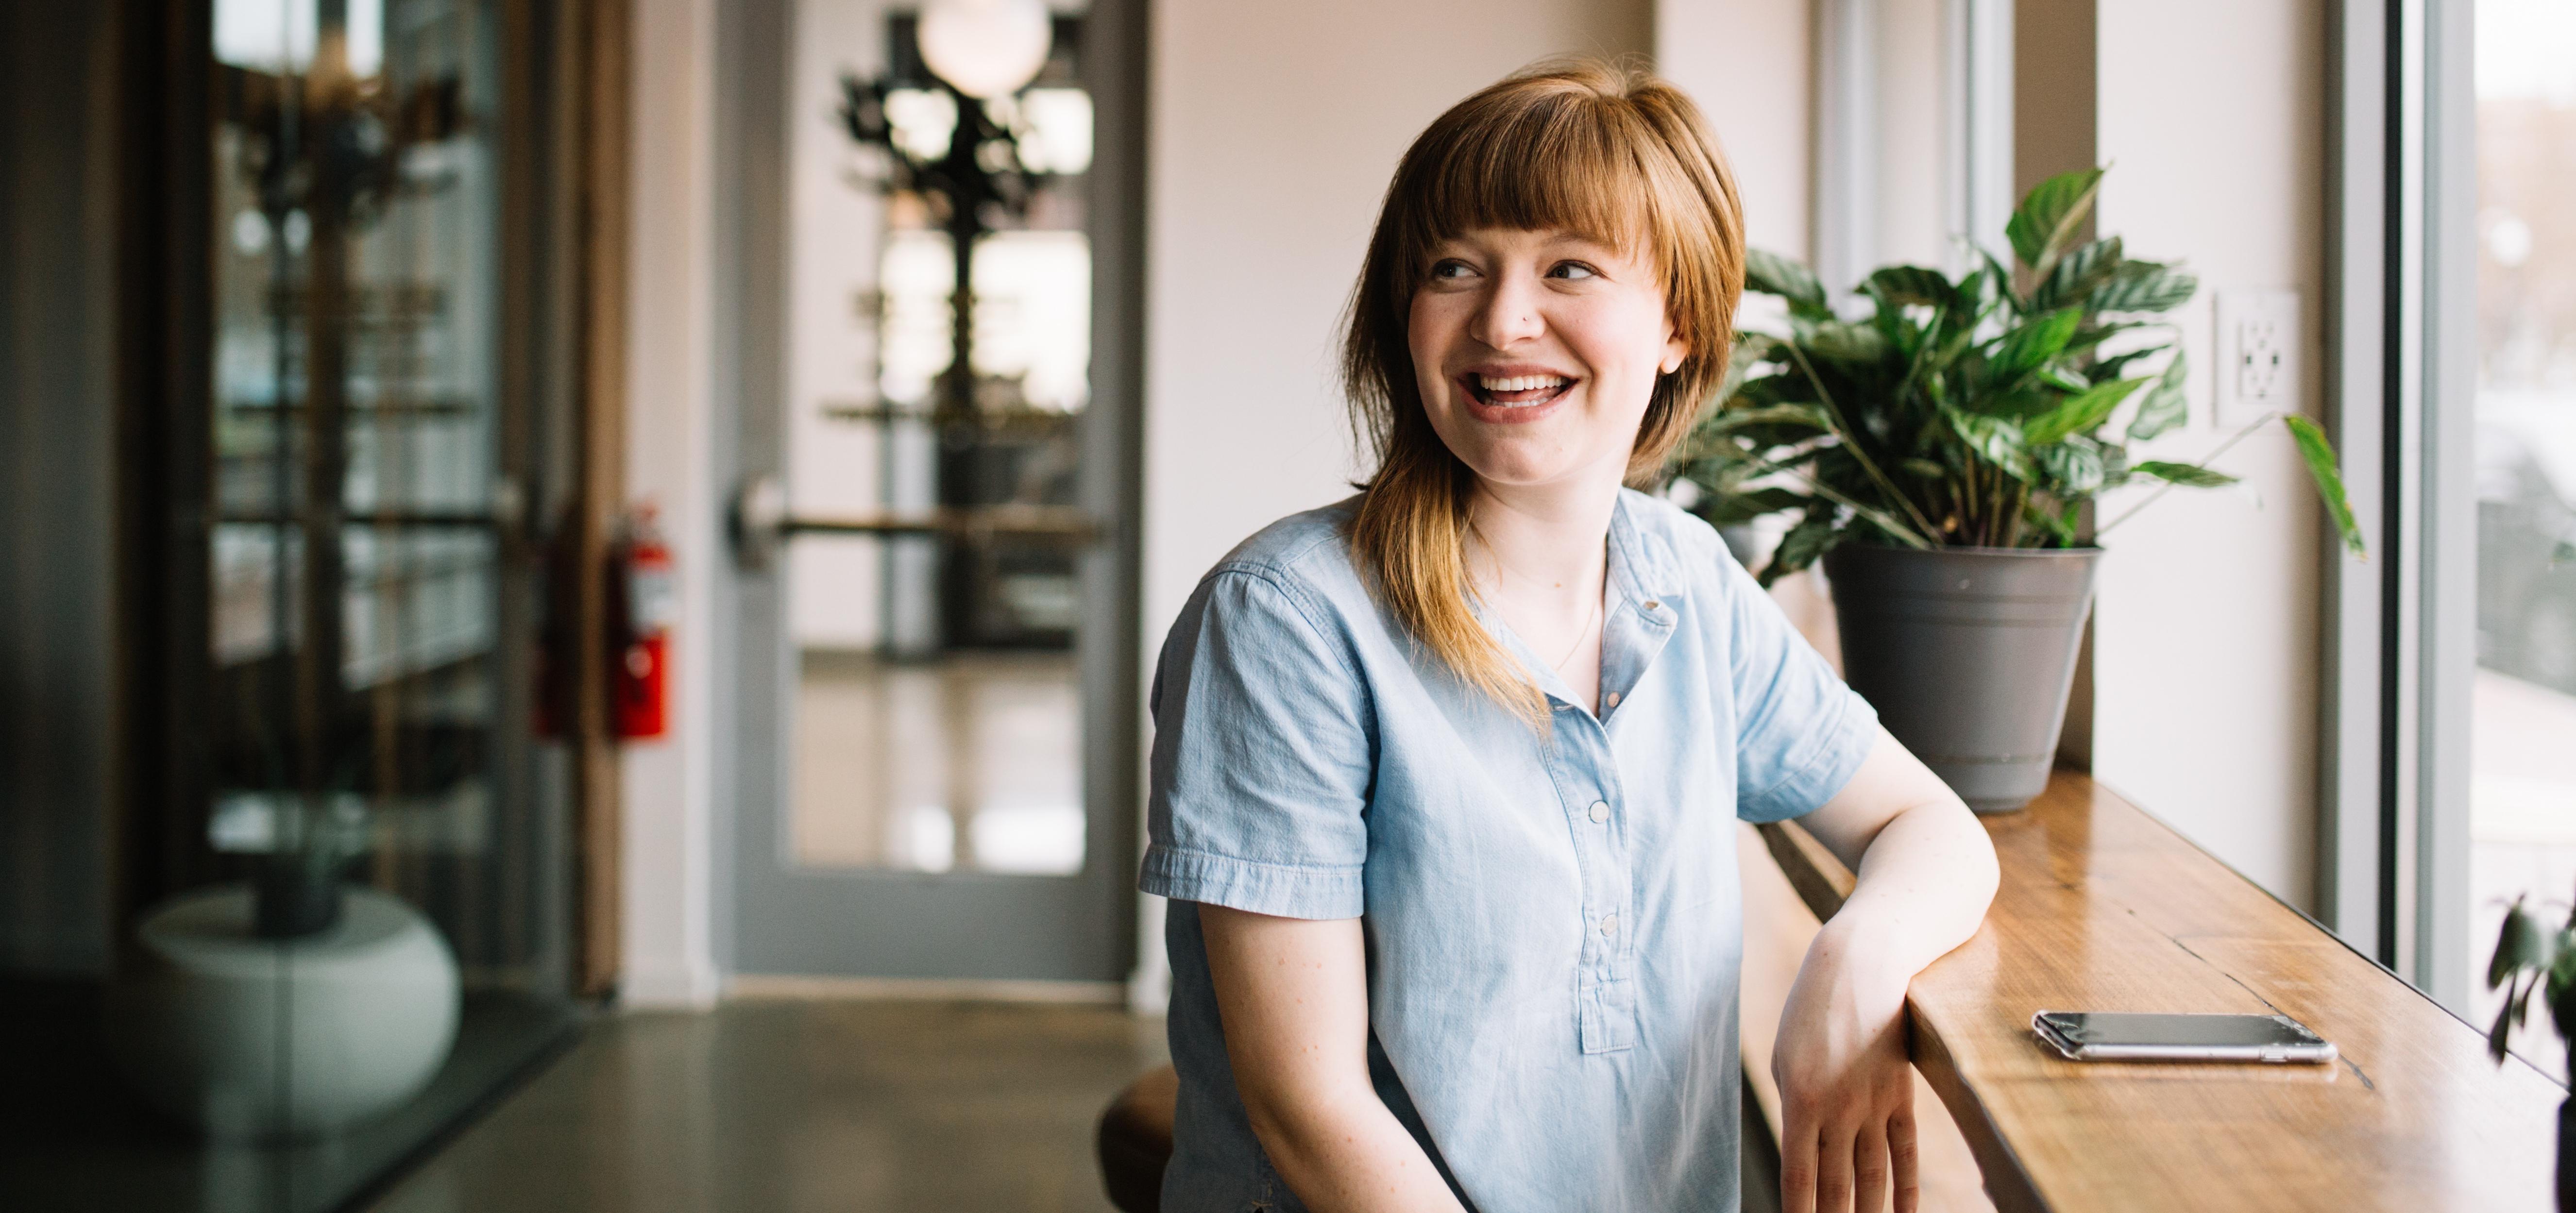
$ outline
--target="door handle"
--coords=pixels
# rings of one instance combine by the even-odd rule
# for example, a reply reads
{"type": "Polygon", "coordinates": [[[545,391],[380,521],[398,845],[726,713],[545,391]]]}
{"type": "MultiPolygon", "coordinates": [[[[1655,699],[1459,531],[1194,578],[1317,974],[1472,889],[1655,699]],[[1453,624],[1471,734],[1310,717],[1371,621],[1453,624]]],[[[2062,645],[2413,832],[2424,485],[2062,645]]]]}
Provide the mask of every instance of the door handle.
{"type": "Polygon", "coordinates": [[[876,511],[826,515],[790,514],[784,492],[774,476],[764,474],[748,478],[736,492],[730,518],[737,562],[747,571],[767,571],[784,539],[797,534],[867,535],[884,537],[929,536],[986,541],[1001,539],[1054,546],[1089,547],[1106,541],[1112,528],[1077,507],[1012,503],[983,506],[943,507],[922,511],[876,511]]]}
{"type": "Polygon", "coordinates": [[[745,479],[737,489],[729,513],[729,526],[737,564],[746,572],[766,572],[775,560],[776,551],[784,537],[787,514],[785,493],[774,475],[757,474],[745,479]]]}

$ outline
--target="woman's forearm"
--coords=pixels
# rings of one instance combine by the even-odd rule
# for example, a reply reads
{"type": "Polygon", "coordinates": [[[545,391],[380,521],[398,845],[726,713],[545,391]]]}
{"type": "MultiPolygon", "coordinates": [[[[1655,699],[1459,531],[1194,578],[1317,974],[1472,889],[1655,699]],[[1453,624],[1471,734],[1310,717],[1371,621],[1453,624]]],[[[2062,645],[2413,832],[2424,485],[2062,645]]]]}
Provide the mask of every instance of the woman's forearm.
{"type": "Polygon", "coordinates": [[[1262,1108],[1247,1103],[1255,1133],[1281,1177],[1308,1207],[1321,1213],[1414,1213],[1463,1209],[1427,1155],[1373,1091],[1367,1088],[1335,1096],[1264,1100],[1262,1108]]]}
{"type": "Polygon", "coordinates": [[[1863,853],[1854,890],[1818,939],[1818,947],[1843,948],[1867,945],[1876,958],[1910,976],[1973,936],[1997,888],[1998,871],[1991,841],[1972,813],[1953,797],[1919,804],[1888,820],[1863,853]]]}
{"type": "Polygon", "coordinates": [[[1894,967],[1905,980],[1973,935],[1997,889],[1998,871],[1991,840],[1975,816],[1946,784],[1882,728],[1863,764],[1837,795],[1802,824],[1856,872],[1856,886],[1815,944],[1829,955],[1894,967]]]}
{"type": "Polygon", "coordinates": [[[1198,911],[1237,1090],[1256,1136],[1282,1178],[1307,1207],[1325,1213],[1458,1212],[1460,1205],[1424,1151],[1379,1098],[1368,1075],[1368,1010],[1364,932],[1358,919],[1305,921],[1203,904],[1198,911]]]}

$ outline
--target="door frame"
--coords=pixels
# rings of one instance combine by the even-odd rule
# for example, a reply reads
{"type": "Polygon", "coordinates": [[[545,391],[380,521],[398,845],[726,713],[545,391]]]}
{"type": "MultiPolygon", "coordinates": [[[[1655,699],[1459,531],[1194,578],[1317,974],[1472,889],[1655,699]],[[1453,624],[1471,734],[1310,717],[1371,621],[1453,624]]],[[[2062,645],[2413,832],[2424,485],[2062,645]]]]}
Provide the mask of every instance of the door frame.
{"type": "MultiPolygon", "coordinates": [[[[1094,159],[1085,179],[1092,255],[1092,397],[1082,429],[1084,464],[1103,473],[1086,480],[1081,507],[1102,524],[1102,537],[1081,559],[1087,602],[1076,632],[1086,833],[1083,870],[1071,878],[854,871],[817,880],[769,901],[750,879],[754,864],[776,853],[778,812],[789,792],[788,704],[798,677],[787,625],[784,560],[761,572],[730,565],[717,590],[712,628],[715,663],[714,718],[722,723],[711,775],[721,794],[713,814],[713,932],[718,970],[727,975],[841,977],[826,950],[846,929],[847,889],[861,882],[898,887],[934,918],[982,926],[976,937],[1000,946],[947,973],[952,956],[926,940],[860,981],[871,986],[925,980],[942,988],[1022,996],[1038,981],[1089,994],[1122,990],[1135,964],[1138,902],[1134,881],[1142,826],[1141,546],[1147,31],[1147,0],[1094,0],[1085,14],[1081,74],[1094,102],[1094,159]],[[1068,879],[1082,886],[1071,902],[1094,928],[1074,956],[1037,946],[993,894],[1015,883],[1068,879]],[[779,921],[815,922],[792,940],[762,930],[779,921]]],[[[718,419],[710,463],[728,490],[782,474],[786,397],[788,54],[796,0],[738,0],[717,6],[715,65],[714,407],[718,419]]]]}

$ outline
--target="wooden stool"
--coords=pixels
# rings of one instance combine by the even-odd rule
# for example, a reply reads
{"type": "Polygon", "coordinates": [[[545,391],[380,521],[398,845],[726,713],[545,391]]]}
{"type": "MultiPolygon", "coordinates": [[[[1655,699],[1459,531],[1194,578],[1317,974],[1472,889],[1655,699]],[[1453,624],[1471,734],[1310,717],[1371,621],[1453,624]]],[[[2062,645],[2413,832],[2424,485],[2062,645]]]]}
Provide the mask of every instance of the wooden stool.
{"type": "Polygon", "coordinates": [[[1171,1065],[1164,1065],[1146,1073],[1114,1100],[1101,1117],[1097,1132],[1097,1147],[1104,1186],[1112,1205],[1123,1213],[1158,1213],[1164,1171],[1172,1153],[1178,1075],[1171,1065]]]}

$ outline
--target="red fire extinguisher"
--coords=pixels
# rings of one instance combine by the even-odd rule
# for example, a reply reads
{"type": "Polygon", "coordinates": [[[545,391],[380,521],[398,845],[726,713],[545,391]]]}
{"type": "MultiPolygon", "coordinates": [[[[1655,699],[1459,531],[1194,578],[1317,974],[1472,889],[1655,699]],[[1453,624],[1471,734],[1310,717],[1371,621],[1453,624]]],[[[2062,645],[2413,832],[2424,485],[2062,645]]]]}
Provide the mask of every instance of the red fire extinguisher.
{"type": "Polygon", "coordinates": [[[618,633],[619,651],[613,666],[613,713],[616,736],[627,739],[661,738],[668,730],[668,676],[670,632],[677,618],[677,588],[672,556],[658,526],[653,504],[638,505],[630,516],[617,552],[618,586],[622,599],[618,633]]]}

